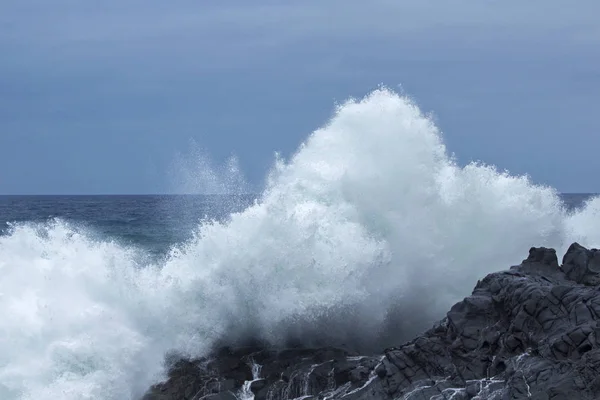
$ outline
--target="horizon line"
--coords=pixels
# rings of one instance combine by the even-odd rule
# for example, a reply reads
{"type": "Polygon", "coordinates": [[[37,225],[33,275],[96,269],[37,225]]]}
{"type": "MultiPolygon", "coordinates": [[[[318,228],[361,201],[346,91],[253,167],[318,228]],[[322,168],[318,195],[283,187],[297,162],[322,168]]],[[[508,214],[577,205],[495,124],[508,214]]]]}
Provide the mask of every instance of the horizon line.
{"type": "Polygon", "coordinates": [[[59,194],[61,193],[47,194],[42,193],[40,194],[4,194],[0,193],[0,197],[60,197],[58,196],[67,197],[77,197],[88,196],[86,197],[95,196],[99,197],[122,196],[239,196],[258,195],[261,193],[253,193],[247,192],[249,193],[88,193],[90,194],[83,193],[59,194]]]}
{"type": "MultiPolygon", "coordinates": [[[[253,195],[256,196],[262,193],[256,193],[248,192],[246,193],[93,193],[89,194],[83,193],[59,194],[61,193],[49,194],[4,194],[0,193],[0,197],[102,197],[135,196],[249,196],[253,195]]],[[[558,191],[559,194],[564,195],[600,195],[600,192],[562,192],[558,191]]]]}

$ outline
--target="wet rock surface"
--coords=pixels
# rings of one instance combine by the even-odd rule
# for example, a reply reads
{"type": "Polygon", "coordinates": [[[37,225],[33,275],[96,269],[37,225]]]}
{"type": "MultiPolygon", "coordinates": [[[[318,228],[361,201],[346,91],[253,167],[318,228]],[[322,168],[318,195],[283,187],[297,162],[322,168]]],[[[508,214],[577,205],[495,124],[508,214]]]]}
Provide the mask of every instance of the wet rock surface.
{"type": "Polygon", "coordinates": [[[210,358],[191,361],[181,360],[172,366],[168,380],[152,388],[143,400],[215,400],[246,399],[269,400],[302,398],[307,399],[403,399],[407,400],[518,399],[557,400],[566,399],[600,399],[600,251],[586,249],[575,242],[567,252],[560,267],[554,249],[532,248],[527,259],[508,270],[491,274],[478,282],[472,294],[452,307],[446,318],[415,339],[398,347],[386,349],[381,355],[364,357],[345,350],[333,348],[273,350],[257,347],[222,349],[210,358]]]}

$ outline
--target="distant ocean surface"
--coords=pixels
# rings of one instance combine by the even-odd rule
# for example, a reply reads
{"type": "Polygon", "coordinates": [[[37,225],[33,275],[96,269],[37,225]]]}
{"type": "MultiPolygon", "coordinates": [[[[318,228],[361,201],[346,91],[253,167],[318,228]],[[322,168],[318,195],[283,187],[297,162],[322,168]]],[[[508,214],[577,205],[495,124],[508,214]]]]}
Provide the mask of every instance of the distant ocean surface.
{"type": "Polygon", "coordinates": [[[233,212],[240,211],[252,204],[256,196],[252,195],[109,195],[43,196],[0,196],[0,234],[8,234],[11,225],[27,223],[47,223],[58,220],[68,223],[74,228],[85,230],[87,234],[102,240],[114,240],[125,246],[141,247],[155,255],[165,254],[172,245],[189,240],[202,220],[216,220],[221,221],[233,212]]]}
{"type": "MultiPolygon", "coordinates": [[[[85,195],[69,196],[0,196],[0,234],[7,234],[12,223],[45,223],[57,219],[64,221],[104,240],[111,239],[123,245],[139,246],[156,255],[166,254],[170,247],[190,239],[201,221],[206,220],[222,221],[233,212],[241,211],[253,203],[257,195],[112,195],[90,196],[85,195]]],[[[567,193],[560,196],[569,211],[581,207],[586,200],[595,195],[588,193],[567,193]]]]}

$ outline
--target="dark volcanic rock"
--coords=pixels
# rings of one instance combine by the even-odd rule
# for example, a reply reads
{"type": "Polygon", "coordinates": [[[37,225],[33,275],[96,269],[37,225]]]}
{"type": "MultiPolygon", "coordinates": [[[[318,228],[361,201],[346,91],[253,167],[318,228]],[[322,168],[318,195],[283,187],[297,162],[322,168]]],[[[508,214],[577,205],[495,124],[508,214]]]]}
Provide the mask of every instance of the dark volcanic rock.
{"type": "Polygon", "coordinates": [[[447,399],[537,399],[541,400],[600,399],[600,286],[600,251],[588,250],[576,243],[568,249],[559,267],[555,249],[531,248],[528,259],[506,271],[491,274],[478,282],[472,294],[452,307],[446,318],[415,339],[398,347],[386,349],[380,357],[363,357],[335,348],[272,350],[258,348],[225,349],[215,354],[215,358],[193,361],[180,361],[172,367],[167,381],[152,388],[143,400],[180,400],[250,398],[269,400],[302,398],[359,400],[368,399],[442,400],[447,399]]]}
{"type": "Polygon", "coordinates": [[[582,283],[588,285],[598,285],[600,282],[600,252],[596,249],[589,250],[574,242],[569,248],[563,259],[563,270],[568,278],[578,283],[582,283]]]}

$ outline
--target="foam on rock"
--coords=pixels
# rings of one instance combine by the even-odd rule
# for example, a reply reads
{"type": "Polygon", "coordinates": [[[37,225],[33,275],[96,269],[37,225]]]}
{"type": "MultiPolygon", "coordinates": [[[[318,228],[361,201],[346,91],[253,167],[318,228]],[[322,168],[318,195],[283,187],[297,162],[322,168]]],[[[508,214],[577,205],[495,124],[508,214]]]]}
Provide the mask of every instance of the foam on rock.
{"type": "Polygon", "coordinates": [[[600,290],[600,253],[574,243],[566,253],[559,268],[555,249],[532,248],[523,263],[508,270],[491,274],[479,281],[472,294],[452,307],[446,318],[421,335],[403,345],[385,350],[382,355],[364,357],[337,348],[272,350],[260,348],[227,349],[216,354],[216,358],[180,362],[173,367],[169,380],[151,389],[143,400],[168,400],[227,399],[238,394],[245,382],[250,381],[251,396],[258,400],[330,398],[351,400],[374,399],[525,399],[600,399],[600,290]],[[251,375],[251,362],[262,365],[261,376],[257,379],[251,375]]]}

